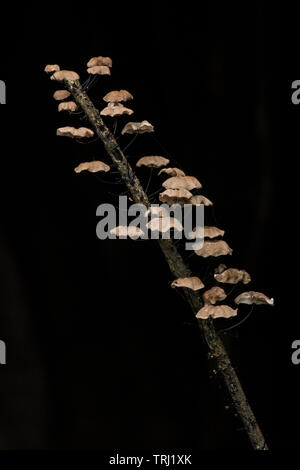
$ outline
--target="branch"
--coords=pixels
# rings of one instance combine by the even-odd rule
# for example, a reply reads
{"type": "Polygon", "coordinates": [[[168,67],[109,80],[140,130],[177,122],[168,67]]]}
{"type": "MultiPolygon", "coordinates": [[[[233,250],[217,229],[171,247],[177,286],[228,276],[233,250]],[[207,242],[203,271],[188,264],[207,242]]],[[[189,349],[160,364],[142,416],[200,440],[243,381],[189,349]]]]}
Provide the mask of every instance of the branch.
{"type": "MultiPolygon", "coordinates": [[[[197,320],[197,324],[209,348],[209,358],[215,362],[215,367],[223,379],[240,418],[243,424],[252,445],[255,450],[268,450],[266,442],[254,415],[222,341],[216,333],[212,319],[206,320],[197,320]]],[[[148,207],[150,204],[147,196],[140,182],[131,167],[113,135],[103,121],[98,110],[94,106],[87,94],[82,88],[79,80],[74,81],[64,80],[65,86],[72,95],[78,106],[80,106],[91,124],[102,141],[108,154],[117,168],[133,199],[137,203],[141,203],[148,207]]],[[[160,239],[158,242],[169,266],[171,272],[175,278],[192,276],[192,273],[183,260],[176,247],[171,239],[160,239]]],[[[195,292],[188,289],[183,289],[185,297],[195,315],[202,306],[202,301],[199,295],[195,292]]]]}

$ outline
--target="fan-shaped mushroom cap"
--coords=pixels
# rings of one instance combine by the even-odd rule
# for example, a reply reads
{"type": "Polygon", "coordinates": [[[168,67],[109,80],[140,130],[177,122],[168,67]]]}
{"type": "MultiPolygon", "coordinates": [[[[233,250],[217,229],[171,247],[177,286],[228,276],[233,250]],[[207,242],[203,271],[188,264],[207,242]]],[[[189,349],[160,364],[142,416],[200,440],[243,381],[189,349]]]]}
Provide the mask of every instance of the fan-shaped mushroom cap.
{"type": "Polygon", "coordinates": [[[183,227],[181,223],[176,219],[168,216],[169,217],[160,217],[152,219],[146,224],[146,227],[152,231],[158,231],[162,233],[169,231],[170,229],[174,229],[179,231],[183,231],[183,227]]]}
{"type": "Polygon", "coordinates": [[[249,292],[244,292],[235,298],[235,303],[238,304],[247,304],[251,305],[253,304],[260,305],[264,304],[265,305],[269,305],[273,306],[274,304],[274,299],[268,297],[264,294],[259,292],[251,291],[247,291],[249,292]]]}
{"type": "Polygon", "coordinates": [[[202,186],[200,182],[195,177],[191,176],[174,176],[176,177],[167,178],[169,179],[165,180],[162,186],[167,189],[184,189],[191,190],[197,188],[201,188],[202,186]]]}
{"type": "Polygon", "coordinates": [[[126,90],[120,90],[118,91],[112,91],[106,94],[103,98],[103,100],[109,103],[114,103],[125,102],[133,99],[133,96],[126,90]]]}
{"type": "Polygon", "coordinates": [[[97,65],[99,66],[94,66],[90,67],[87,69],[87,73],[94,75],[111,75],[110,69],[108,66],[102,65],[97,65]]]}
{"type": "Polygon", "coordinates": [[[202,248],[198,250],[194,250],[197,255],[205,258],[211,256],[218,257],[216,256],[230,255],[232,254],[232,250],[226,242],[222,240],[219,240],[215,241],[204,241],[203,246],[202,248]]]}
{"type": "Polygon", "coordinates": [[[69,102],[63,102],[59,103],[58,108],[58,112],[65,111],[71,112],[75,112],[78,108],[77,104],[76,103],[72,101],[67,101],[69,102]]]}
{"type": "Polygon", "coordinates": [[[230,307],[226,305],[220,305],[216,306],[210,305],[206,305],[198,311],[196,315],[196,318],[202,319],[213,318],[213,319],[218,318],[229,318],[237,315],[237,309],[235,310],[230,307]]]}
{"type": "Polygon", "coordinates": [[[67,126],[66,127],[58,128],[56,134],[58,136],[63,136],[73,138],[88,138],[93,136],[94,132],[90,129],[83,127],[77,129],[73,127],[67,126]]]}
{"type": "Polygon", "coordinates": [[[216,286],[204,292],[202,296],[205,305],[206,304],[215,304],[216,302],[224,300],[227,296],[227,295],[223,289],[217,286],[216,286]]]}
{"type": "Polygon", "coordinates": [[[83,127],[79,127],[81,128],[76,129],[75,137],[80,138],[89,138],[93,136],[94,135],[94,131],[91,130],[91,129],[83,127]]]}
{"type": "Polygon", "coordinates": [[[72,94],[69,91],[65,90],[58,90],[54,92],[53,97],[55,100],[60,101],[65,99],[69,97],[72,94]]]}
{"type": "Polygon", "coordinates": [[[110,171],[110,167],[106,164],[104,162],[98,161],[92,161],[90,162],[84,162],[79,164],[74,170],[77,173],[79,173],[85,170],[86,170],[93,173],[101,171],[106,172],[110,171]]]}
{"type": "Polygon", "coordinates": [[[95,57],[91,58],[87,64],[87,66],[88,68],[96,66],[103,66],[112,67],[112,60],[110,57],[106,57],[98,56],[99,57],[95,57]]]}
{"type": "Polygon", "coordinates": [[[132,226],[119,226],[112,229],[111,228],[110,233],[119,237],[122,236],[133,238],[137,238],[144,235],[144,234],[143,230],[138,227],[132,226]]]}
{"type": "Polygon", "coordinates": [[[146,167],[159,168],[163,166],[166,166],[169,162],[170,161],[166,158],[159,156],[146,156],[141,158],[140,158],[136,164],[137,167],[146,166],[146,167]]]}
{"type": "Polygon", "coordinates": [[[209,199],[202,195],[194,195],[191,200],[190,203],[190,204],[195,205],[199,205],[203,204],[205,206],[212,206],[213,204],[209,199]]]}
{"type": "Polygon", "coordinates": [[[100,113],[101,115],[113,117],[117,117],[123,115],[132,115],[134,111],[128,108],[121,105],[119,106],[115,106],[105,107],[100,113]]]}
{"type": "Polygon", "coordinates": [[[169,189],[159,194],[159,199],[160,201],[168,204],[169,205],[178,204],[182,206],[185,204],[190,204],[190,200],[192,197],[192,193],[185,189],[169,189]]]}
{"type": "Polygon", "coordinates": [[[124,127],[121,132],[122,135],[126,134],[124,133],[131,134],[135,134],[133,133],[142,134],[148,132],[154,132],[154,127],[146,120],[139,122],[128,122],[124,127]]]}
{"type": "Polygon", "coordinates": [[[60,69],[59,65],[55,64],[49,64],[45,66],[44,70],[46,73],[50,73],[55,72],[60,70],[60,69]]]}
{"type": "Polygon", "coordinates": [[[170,175],[168,176],[174,177],[178,176],[181,177],[185,176],[185,173],[181,170],[175,167],[173,168],[165,168],[159,171],[158,175],[165,174],[170,175]]]}
{"type": "Polygon", "coordinates": [[[66,80],[70,81],[74,81],[79,80],[80,77],[79,76],[76,72],[72,71],[65,70],[61,70],[56,72],[55,72],[51,75],[50,79],[52,80],[61,81],[66,80]]]}
{"type": "Polygon", "coordinates": [[[150,206],[148,210],[146,211],[145,216],[146,217],[148,217],[150,214],[152,218],[157,217],[167,217],[169,216],[169,212],[165,207],[157,206],[150,206]]]}
{"type": "Polygon", "coordinates": [[[205,287],[202,281],[197,277],[187,277],[185,278],[179,278],[173,281],[171,285],[172,288],[179,287],[183,287],[191,289],[195,291],[199,290],[205,287]]]}
{"type": "MultiPolygon", "coordinates": [[[[210,226],[204,226],[204,237],[207,238],[215,238],[219,236],[223,236],[225,232],[222,230],[216,227],[210,226]]],[[[189,233],[189,238],[191,239],[202,238],[202,234],[203,228],[201,227],[195,227],[192,232],[189,233]]]]}
{"type": "Polygon", "coordinates": [[[219,273],[214,274],[214,277],[218,282],[232,284],[237,284],[238,282],[242,282],[243,284],[247,284],[251,281],[251,277],[250,276],[245,270],[241,270],[233,268],[228,268],[230,269],[225,270],[221,273],[217,274],[219,273]]]}

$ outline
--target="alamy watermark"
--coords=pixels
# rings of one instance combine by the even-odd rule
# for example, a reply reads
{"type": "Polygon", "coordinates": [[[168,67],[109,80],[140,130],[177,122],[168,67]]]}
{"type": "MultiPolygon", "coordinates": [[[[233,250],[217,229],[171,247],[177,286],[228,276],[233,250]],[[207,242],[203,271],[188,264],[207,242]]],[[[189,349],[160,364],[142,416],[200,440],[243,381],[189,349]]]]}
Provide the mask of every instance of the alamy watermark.
{"type": "Polygon", "coordinates": [[[0,340],[0,365],[2,365],[6,364],[6,345],[4,341],[0,340]]]}
{"type": "Polygon", "coordinates": [[[6,85],[4,81],[2,80],[0,80],[0,104],[6,104],[6,85]]]}
{"type": "Polygon", "coordinates": [[[299,365],[300,363],[300,340],[294,340],[291,346],[292,349],[294,350],[291,356],[291,360],[294,365],[299,365]]]}

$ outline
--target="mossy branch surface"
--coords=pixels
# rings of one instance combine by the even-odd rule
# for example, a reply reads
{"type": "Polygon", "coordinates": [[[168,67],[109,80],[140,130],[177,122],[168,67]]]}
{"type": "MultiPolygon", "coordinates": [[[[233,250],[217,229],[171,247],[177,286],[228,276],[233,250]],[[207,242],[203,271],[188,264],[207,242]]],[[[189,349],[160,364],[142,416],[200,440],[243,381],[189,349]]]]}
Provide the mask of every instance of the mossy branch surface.
{"type": "MultiPolygon", "coordinates": [[[[266,442],[252,410],[247,399],[235,370],[232,365],[224,345],[216,331],[212,320],[196,320],[209,349],[208,357],[213,361],[214,367],[219,373],[223,379],[232,401],[248,435],[253,448],[256,450],[268,450],[266,442]]],[[[73,81],[63,80],[67,89],[72,95],[77,104],[84,112],[87,118],[98,136],[102,141],[109,156],[117,168],[122,179],[129,191],[133,200],[137,203],[142,203],[148,207],[150,203],[146,194],[139,180],[117,142],[114,136],[104,122],[98,110],[93,104],[89,97],[82,87],[79,80],[73,81]]],[[[183,260],[175,245],[171,239],[159,239],[158,243],[164,255],[172,274],[175,278],[193,276],[192,272],[183,260]]],[[[202,306],[202,301],[200,296],[195,292],[188,289],[183,289],[185,297],[195,315],[202,306]]]]}

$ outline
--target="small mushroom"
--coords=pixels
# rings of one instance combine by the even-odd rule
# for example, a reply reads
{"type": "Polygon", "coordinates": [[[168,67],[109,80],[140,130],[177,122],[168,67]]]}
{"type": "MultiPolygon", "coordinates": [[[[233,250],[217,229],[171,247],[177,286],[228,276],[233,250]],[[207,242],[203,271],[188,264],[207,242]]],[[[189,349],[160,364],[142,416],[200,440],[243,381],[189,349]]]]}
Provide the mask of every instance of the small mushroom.
{"type": "Polygon", "coordinates": [[[186,277],[184,278],[179,278],[173,281],[171,285],[172,288],[179,287],[183,287],[191,289],[195,291],[202,289],[205,287],[202,281],[197,277],[186,277]]]}
{"type": "Polygon", "coordinates": [[[214,271],[215,274],[220,274],[226,270],[227,268],[228,267],[224,264],[222,263],[218,265],[219,266],[215,268],[214,271]]]}
{"type": "Polygon", "coordinates": [[[139,122],[128,122],[124,127],[121,132],[122,135],[126,134],[141,134],[149,132],[154,132],[154,127],[146,120],[139,122]]]}
{"type": "Polygon", "coordinates": [[[169,217],[160,217],[152,219],[146,224],[146,227],[152,231],[158,231],[162,233],[164,233],[172,229],[179,231],[183,231],[183,227],[181,223],[176,219],[168,216],[169,217]]]}
{"type": "Polygon", "coordinates": [[[169,163],[169,160],[166,158],[159,156],[147,156],[139,159],[135,166],[139,167],[144,166],[154,168],[159,168],[165,166],[169,163]]]}
{"type": "MultiPolygon", "coordinates": [[[[216,227],[210,226],[204,226],[204,237],[207,238],[211,238],[209,239],[215,238],[219,236],[223,236],[225,232],[222,230],[216,227]]],[[[195,227],[192,232],[189,233],[189,238],[191,239],[202,238],[202,234],[203,228],[201,227],[195,227]]]]}
{"type": "Polygon", "coordinates": [[[253,305],[251,304],[262,305],[269,305],[274,306],[274,299],[268,297],[264,294],[259,292],[251,291],[247,291],[249,292],[244,292],[235,298],[235,303],[238,304],[246,304],[253,305]]]}
{"type": "Polygon", "coordinates": [[[183,189],[192,190],[197,188],[201,188],[202,186],[198,179],[192,176],[174,176],[176,177],[167,178],[169,179],[165,180],[162,186],[167,189],[183,189]]]}
{"type": "Polygon", "coordinates": [[[203,293],[202,297],[205,305],[208,304],[216,304],[216,302],[223,301],[227,296],[227,295],[223,289],[217,286],[215,286],[208,290],[203,293]]]}
{"type": "Polygon", "coordinates": [[[78,108],[77,104],[75,102],[71,101],[66,101],[68,102],[63,102],[59,103],[58,108],[58,112],[65,111],[71,112],[75,112],[78,108]]]}
{"type": "Polygon", "coordinates": [[[76,72],[72,71],[65,70],[62,70],[55,72],[51,75],[50,79],[52,80],[61,81],[65,80],[73,82],[72,81],[80,80],[79,79],[80,77],[79,76],[76,72]]]}
{"type": "Polygon", "coordinates": [[[144,235],[144,234],[143,230],[138,227],[132,226],[119,226],[110,230],[110,233],[119,237],[123,237],[138,238],[144,235]]]}
{"type": "Polygon", "coordinates": [[[55,64],[49,64],[45,66],[44,71],[47,73],[52,73],[60,70],[60,69],[59,65],[55,64]]]}
{"type": "Polygon", "coordinates": [[[209,199],[202,195],[194,195],[191,199],[190,204],[195,205],[197,206],[202,204],[205,206],[212,206],[213,204],[209,199]]]}
{"type": "Polygon", "coordinates": [[[106,164],[104,162],[98,161],[92,161],[90,162],[84,162],[79,164],[74,170],[77,173],[79,173],[85,170],[86,170],[92,173],[103,171],[104,172],[108,172],[110,169],[110,167],[106,164]]]}
{"type": "Polygon", "coordinates": [[[117,91],[112,91],[106,94],[102,99],[108,103],[114,103],[125,102],[133,99],[133,96],[126,90],[121,90],[117,91]]]}
{"type": "Polygon", "coordinates": [[[100,113],[100,114],[105,116],[116,117],[124,115],[132,115],[134,111],[128,108],[121,105],[117,105],[119,106],[108,106],[102,109],[102,110],[100,113]]]}
{"type": "Polygon", "coordinates": [[[69,91],[65,90],[58,90],[54,92],[53,97],[55,100],[60,101],[65,99],[69,97],[72,94],[69,91]]]}
{"type": "Polygon", "coordinates": [[[196,318],[203,319],[214,318],[212,319],[219,318],[229,318],[237,315],[238,310],[237,309],[235,310],[230,307],[226,305],[220,305],[216,306],[210,305],[206,305],[200,309],[196,314],[196,318]]]}
{"type": "Polygon", "coordinates": [[[89,60],[87,64],[87,67],[90,68],[96,66],[103,66],[112,67],[112,60],[110,57],[106,57],[98,56],[99,57],[94,57],[89,60]]]}
{"type": "Polygon", "coordinates": [[[174,177],[178,176],[180,177],[185,176],[185,173],[181,170],[175,167],[173,168],[165,168],[159,171],[158,175],[165,174],[169,175],[170,177],[174,177]]]}
{"type": "Polygon", "coordinates": [[[192,193],[185,189],[179,189],[171,190],[173,189],[169,189],[159,194],[159,199],[160,201],[168,204],[169,205],[178,204],[182,206],[185,204],[190,204],[190,200],[192,197],[192,193]]]}
{"type": "Polygon", "coordinates": [[[214,277],[218,282],[232,284],[237,284],[238,282],[242,282],[243,284],[247,284],[251,281],[251,277],[250,276],[245,270],[241,270],[233,268],[230,268],[225,270],[221,273],[216,273],[215,272],[214,277]]]}
{"type": "Polygon", "coordinates": [[[98,66],[93,66],[88,68],[87,71],[87,73],[94,75],[111,75],[110,69],[108,66],[102,65],[96,65],[98,66]]]}
{"type": "Polygon", "coordinates": [[[222,240],[219,240],[215,241],[204,241],[203,245],[201,249],[196,249],[194,250],[197,255],[205,258],[211,256],[215,257],[227,255],[231,255],[232,254],[232,250],[226,242],[222,240]]]}
{"type": "Polygon", "coordinates": [[[94,132],[90,129],[83,127],[78,128],[77,130],[76,128],[69,126],[65,126],[67,127],[58,128],[56,132],[56,136],[61,136],[73,138],[88,138],[93,136],[94,132]]]}

